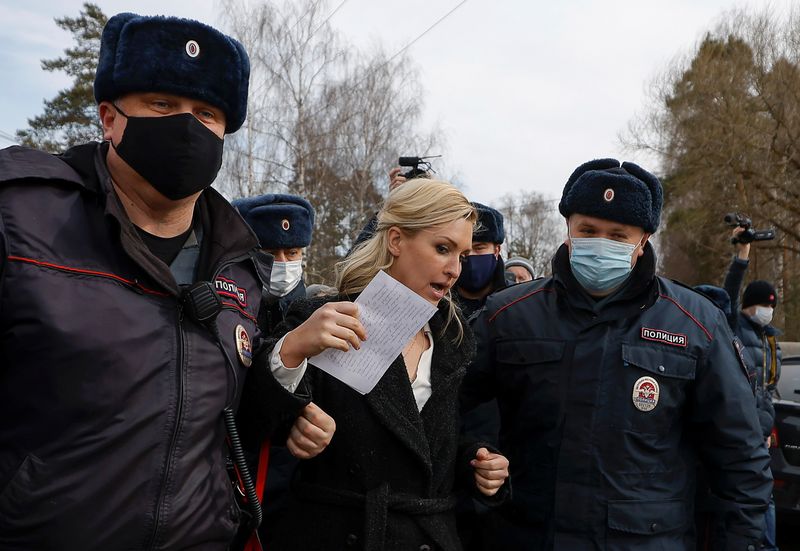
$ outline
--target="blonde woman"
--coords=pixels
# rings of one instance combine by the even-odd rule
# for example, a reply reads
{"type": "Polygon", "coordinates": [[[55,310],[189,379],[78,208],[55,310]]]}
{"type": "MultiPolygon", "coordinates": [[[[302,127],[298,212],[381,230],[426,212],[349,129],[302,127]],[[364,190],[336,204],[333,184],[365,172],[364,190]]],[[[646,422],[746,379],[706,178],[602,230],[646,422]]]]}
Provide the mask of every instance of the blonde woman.
{"type": "MultiPolygon", "coordinates": [[[[328,348],[348,350],[368,339],[352,301],[381,269],[439,308],[428,324],[414,336],[372,391],[364,396],[309,364],[305,376],[315,403],[336,420],[336,432],[328,447],[316,457],[300,464],[294,478],[289,514],[273,540],[275,549],[324,550],[351,548],[373,550],[437,549],[447,551],[460,550],[453,513],[454,489],[458,485],[491,503],[501,501],[507,492],[508,460],[484,444],[459,442],[458,391],[465,369],[474,354],[474,337],[451,301],[450,290],[460,274],[462,259],[470,252],[476,210],[458,189],[445,182],[422,180],[409,182],[392,191],[378,216],[377,232],[336,267],[338,296],[294,303],[279,333],[286,333],[271,355],[289,369],[306,364],[306,359],[328,348]]],[[[302,458],[314,448],[305,438],[315,436],[312,424],[296,423],[287,446],[302,458]]]]}

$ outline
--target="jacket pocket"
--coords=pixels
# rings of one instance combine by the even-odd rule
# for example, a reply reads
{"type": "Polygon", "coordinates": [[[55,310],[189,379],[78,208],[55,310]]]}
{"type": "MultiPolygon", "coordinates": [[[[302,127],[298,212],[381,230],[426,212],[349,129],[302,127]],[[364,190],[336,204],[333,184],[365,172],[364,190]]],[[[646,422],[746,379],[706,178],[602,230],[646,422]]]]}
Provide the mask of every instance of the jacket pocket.
{"type": "Polygon", "coordinates": [[[633,345],[623,343],[622,347],[623,363],[634,366],[662,377],[690,380],[695,379],[696,358],[688,354],[684,354],[647,346],[633,345]]]}
{"type": "Polygon", "coordinates": [[[517,426],[528,426],[538,431],[552,428],[558,423],[560,378],[564,373],[562,362],[566,347],[565,341],[540,339],[518,339],[498,342],[495,345],[495,356],[497,385],[503,395],[501,403],[501,416],[505,418],[511,416],[517,420],[517,426]]]}
{"type": "Polygon", "coordinates": [[[688,513],[693,509],[681,499],[672,499],[668,500],[609,500],[608,505],[608,529],[631,534],[644,535],[656,535],[686,529],[689,523],[688,513]]]}
{"type": "Polygon", "coordinates": [[[615,410],[610,424],[615,427],[637,432],[664,435],[674,427],[683,424],[683,412],[687,389],[695,377],[697,358],[689,354],[673,351],[661,346],[639,345],[623,343],[620,373],[613,386],[615,410]]]}

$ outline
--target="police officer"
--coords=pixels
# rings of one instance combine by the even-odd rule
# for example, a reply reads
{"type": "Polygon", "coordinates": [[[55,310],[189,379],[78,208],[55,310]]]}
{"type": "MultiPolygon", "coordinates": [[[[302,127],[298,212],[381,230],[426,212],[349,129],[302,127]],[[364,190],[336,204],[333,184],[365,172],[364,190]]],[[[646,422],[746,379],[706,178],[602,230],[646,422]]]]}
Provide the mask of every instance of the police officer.
{"type": "MultiPolygon", "coordinates": [[[[286,194],[266,194],[258,196],[234,200],[233,204],[259,239],[261,250],[274,258],[269,283],[262,288],[262,306],[258,320],[262,330],[271,333],[282,320],[291,303],[307,294],[303,280],[303,264],[304,248],[310,245],[314,223],[314,211],[310,203],[302,197],[286,194]]],[[[263,506],[264,518],[259,529],[261,543],[268,547],[272,544],[272,539],[288,508],[289,482],[298,462],[281,442],[259,441],[245,433],[244,445],[254,472],[264,473],[264,469],[258,469],[259,463],[269,468],[265,481],[257,480],[257,486],[263,486],[263,506]],[[269,456],[264,456],[263,446],[269,446],[269,456]]]]}
{"type": "Polygon", "coordinates": [[[454,296],[465,317],[469,318],[473,313],[482,307],[486,299],[491,293],[506,287],[504,264],[500,252],[505,236],[502,214],[496,209],[473,201],[478,213],[478,222],[473,233],[471,252],[462,265],[462,271],[456,284],[454,296]]]}
{"type": "Polygon", "coordinates": [[[692,531],[696,461],[701,459],[709,472],[709,485],[726,506],[726,550],[756,550],[770,489],[769,458],[760,436],[754,402],[742,364],[732,345],[733,337],[722,312],[702,295],[655,274],[656,258],[648,239],[658,229],[663,193],[657,178],[635,164],[602,158],[579,166],[566,182],[559,208],[567,222],[568,236],[553,258],[553,277],[516,285],[490,296],[473,324],[478,340],[478,359],[469,369],[462,389],[465,408],[496,396],[501,411],[501,446],[509,455],[513,492],[512,502],[495,517],[494,546],[499,549],[640,550],[693,550],[692,531]]]}
{"type": "MultiPolygon", "coordinates": [[[[221,165],[224,135],[238,130],[245,118],[249,73],[248,55],[238,42],[197,21],[124,13],[110,18],[103,32],[94,88],[105,142],[79,145],[58,156],[17,146],[0,151],[0,512],[0,547],[7,549],[227,549],[241,519],[227,470],[229,451],[224,441],[236,432],[225,425],[240,400],[252,407],[251,421],[263,425],[278,413],[302,408],[308,399],[292,394],[303,370],[271,370],[256,323],[262,285],[269,279],[269,265],[261,260],[255,237],[227,201],[210,187],[221,165]]],[[[297,424],[307,430],[311,416],[319,423],[300,444],[313,454],[330,441],[332,426],[308,405],[297,424]]]]}
{"type": "Polygon", "coordinates": [[[282,319],[291,302],[305,295],[306,290],[303,280],[303,266],[304,248],[310,244],[314,225],[314,210],[307,200],[299,196],[286,194],[265,194],[259,196],[235,200],[233,204],[258,237],[262,251],[272,255],[274,259],[268,287],[264,286],[262,297],[266,307],[262,309],[263,314],[260,319],[261,327],[271,332],[282,319]]]}

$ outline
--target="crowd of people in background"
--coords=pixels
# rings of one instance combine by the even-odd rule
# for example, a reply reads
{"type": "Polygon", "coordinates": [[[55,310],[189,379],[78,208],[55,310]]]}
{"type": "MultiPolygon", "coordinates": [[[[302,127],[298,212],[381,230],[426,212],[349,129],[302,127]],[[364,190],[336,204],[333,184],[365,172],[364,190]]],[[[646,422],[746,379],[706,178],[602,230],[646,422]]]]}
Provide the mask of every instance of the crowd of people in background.
{"type": "Polygon", "coordinates": [[[750,247],[740,243],[723,286],[692,289],[659,275],[652,238],[660,226],[664,192],[658,177],[636,164],[605,158],[587,161],[568,175],[558,208],[565,221],[564,242],[553,254],[551,275],[536,274],[529,259],[502,253],[505,235],[502,215],[446,182],[392,168],[387,198],[326,282],[305,286],[302,256],[314,237],[315,206],[295,194],[268,194],[227,201],[210,187],[220,167],[225,135],[241,128],[246,116],[249,70],[247,51],[235,40],[197,21],[122,13],[110,18],[103,33],[95,89],[105,141],[77,146],[58,156],[16,146],[0,151],[0,541],[2,549],[391,550],[737,550],[776,549],[768,449],[774,416],[770,397],[780,373],[779,333],[770,323],[779,297],[770,282],[752,281],[739,299],[750,247]],[[329,349],[354,354],[370,338],[355,300],[381,270],[436,308],[434,315],[409,339],[372,391],[363,394],[315,365],[314,357],[329,349]]]}

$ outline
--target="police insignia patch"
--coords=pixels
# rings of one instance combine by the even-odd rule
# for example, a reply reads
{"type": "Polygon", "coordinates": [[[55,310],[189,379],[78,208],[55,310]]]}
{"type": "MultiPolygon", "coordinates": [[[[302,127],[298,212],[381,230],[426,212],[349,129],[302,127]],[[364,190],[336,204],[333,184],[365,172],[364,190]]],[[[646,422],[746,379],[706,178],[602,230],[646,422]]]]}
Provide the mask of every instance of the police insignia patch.
{"type": "Polygon", "coordinates": [[[659,383],[652,377],[645,376],[638,379],[633,386],[632,400],[635,407],[639,410],[645,412],[653,410],[658,403],[660,391],[659,383]]]}
{"type": "Polygon", "coordinates": [[[215,287],[219,295],[221,296],[235,299],[241,307],[246,308],[247,306],[247,294],[246,289],[238,286],[235,281],[226,278],[222,276],[218,276],[215,280],[215,287]]]}
{"type": "Polygon", "coordinates": [[[688,341],[687,336],[683,334],[674,333],[658,329],[643,327],[641,329],[641,338],[643,339],[679,347],[687,347],[688,341]]]}
{"type": "Polygon", "coordinates": [[[246,329],[241,325],[237,325],[235,329],[235,335],[237,351],[241,363],[246,367],[250,367],[252,363],[252,350],[249,336],[246,329]]]}

